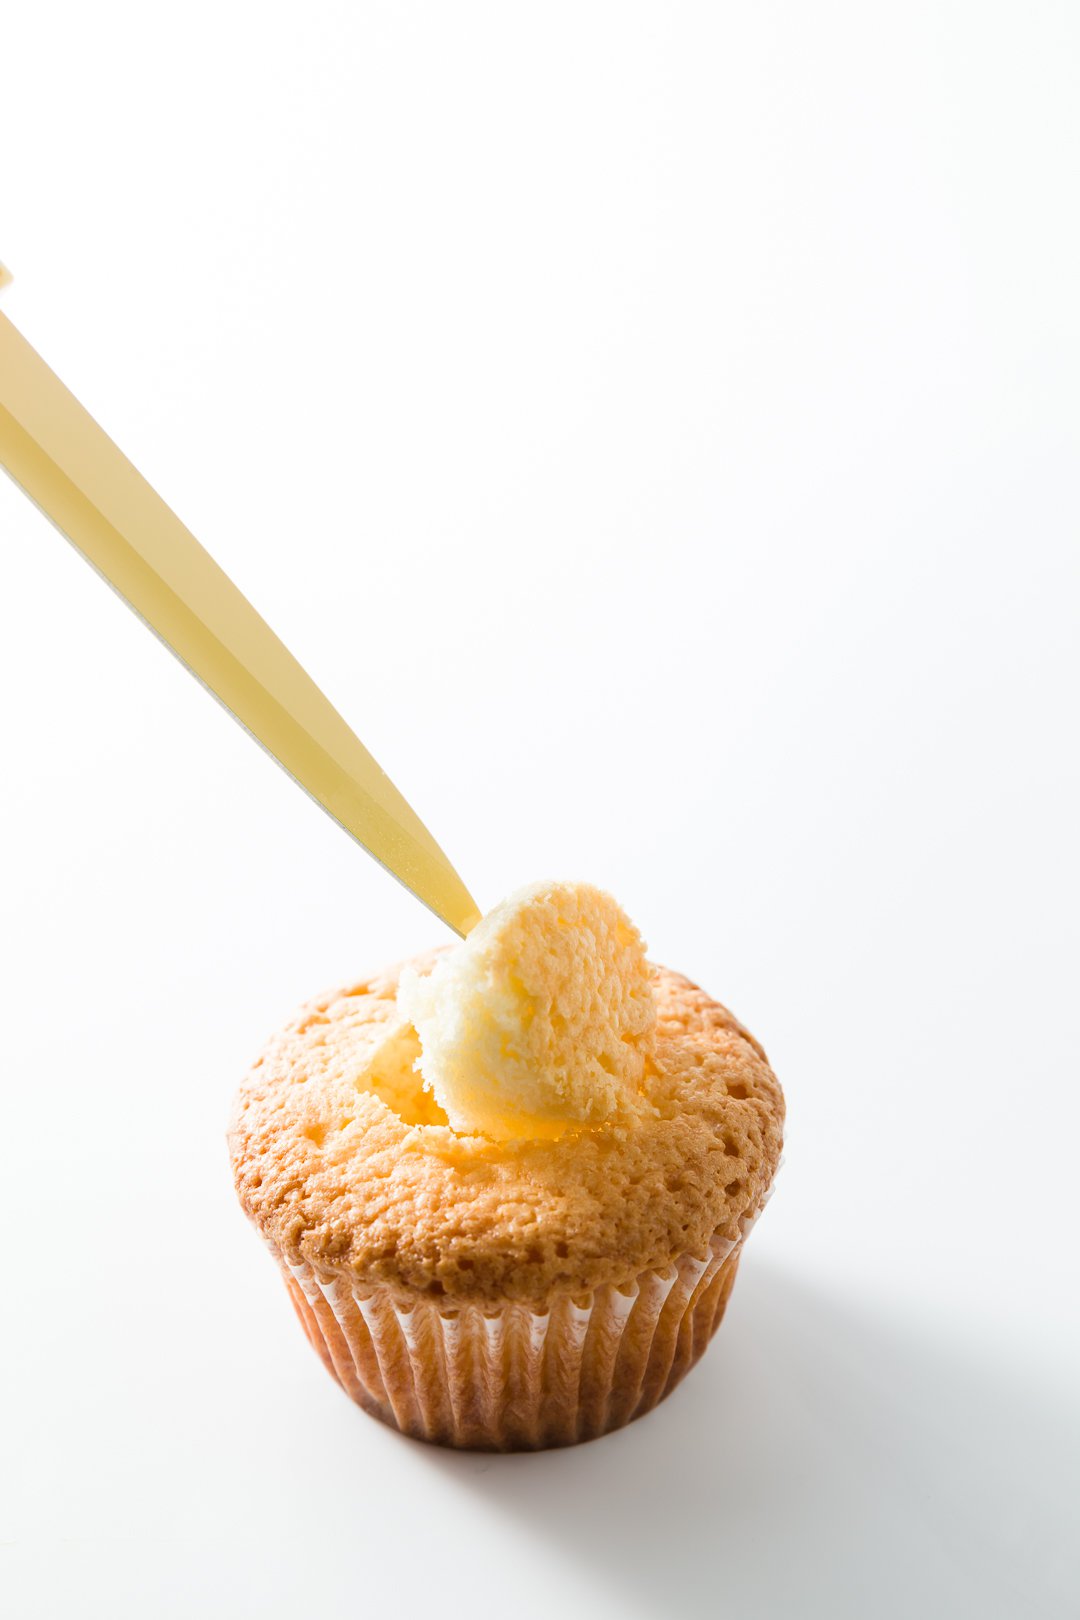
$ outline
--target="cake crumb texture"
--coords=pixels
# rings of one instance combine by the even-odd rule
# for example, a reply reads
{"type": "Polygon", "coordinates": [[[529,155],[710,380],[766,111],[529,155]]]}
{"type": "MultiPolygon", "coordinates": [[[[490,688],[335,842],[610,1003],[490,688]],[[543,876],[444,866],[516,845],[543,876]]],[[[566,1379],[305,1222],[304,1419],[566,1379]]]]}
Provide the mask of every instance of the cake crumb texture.
{"type": "Polygon", "coordinates": [[[420,1074],[455,1130],[478,1131],[496,1140],[559,1135],[574,1123],[599,1123],[615,1118],[640,1090],[654,1046],[656,1011],[644,945],[635,926],[611,896],[591,885],[549,882],[529,885],[492,910],[464,941],[449,948],[426,975],[406,967],[399,982],[398,1005],[421,1039],[420,1074]]]}

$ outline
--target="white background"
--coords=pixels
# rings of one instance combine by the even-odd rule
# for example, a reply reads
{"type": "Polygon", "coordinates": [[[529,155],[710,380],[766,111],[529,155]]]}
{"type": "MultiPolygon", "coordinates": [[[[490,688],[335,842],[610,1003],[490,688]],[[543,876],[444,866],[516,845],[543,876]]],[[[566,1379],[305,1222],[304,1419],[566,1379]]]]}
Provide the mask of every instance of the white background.
{"type": "Polygon", "coordinates": [[[3,690],[1,1220],[7,1265],[0,1350],[0,1598],[12,1617],[691,1616],[1063,1616],[1076,1614],[1077,1384],[1077,541],[1080,528],[1080,12],[1071,0],[685,4],[57,4],[7,8],[0,43],[0,254],[17,274],[3,307],[264,612],[429,823],[484,907],[536,875],[585,876],[614,890],[661,959],[697,978],[759,1032],[790,1095],[788,1157],[715,1347],[669,1404],[634,1428],[576,1452],[507,1459],[446,1455],[398,1439],[346,1403],[304,1344],[275,1271],[234,1202],[222,1134],[234,1085],[265,1038],[303,997],[448,937],[245,738],[5,480],[0,488],[0,686],[3,690]]]}

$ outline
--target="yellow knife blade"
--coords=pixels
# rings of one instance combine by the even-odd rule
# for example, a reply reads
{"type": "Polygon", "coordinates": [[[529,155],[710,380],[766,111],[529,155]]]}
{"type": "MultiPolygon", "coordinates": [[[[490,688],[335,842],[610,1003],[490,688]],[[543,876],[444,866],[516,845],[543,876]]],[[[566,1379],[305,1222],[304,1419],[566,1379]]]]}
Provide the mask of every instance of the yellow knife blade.
{"type": "MultiPolygon", "coordinates": [[[[478,908],[449,861],[412,809],[313,681],[232,582],[10,322],[0,314],[0,465],[190,670],[280,764],[360,844],[457,933],[464,935],[479,918],[478,908]]],[[[0,287],[10,278],[0,265],[0,287]]]]}

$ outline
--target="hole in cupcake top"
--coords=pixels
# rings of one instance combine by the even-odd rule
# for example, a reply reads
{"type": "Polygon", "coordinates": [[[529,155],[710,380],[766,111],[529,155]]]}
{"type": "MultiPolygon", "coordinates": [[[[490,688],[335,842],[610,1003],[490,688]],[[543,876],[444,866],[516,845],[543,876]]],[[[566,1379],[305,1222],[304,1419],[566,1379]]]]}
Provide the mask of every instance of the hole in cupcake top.
{"type": "Polygon", "coordinates": [[[406,1125],[448,1125],[447,1116],[430,1092],[424,1089],[422,1079],[416,1067],[420,1054],[419,1038],[411,1025],[403,1024],[394,1028],[385,1041],[378,1047],[357,1079],[358,1088],[374,1093],[406,1125]]]}

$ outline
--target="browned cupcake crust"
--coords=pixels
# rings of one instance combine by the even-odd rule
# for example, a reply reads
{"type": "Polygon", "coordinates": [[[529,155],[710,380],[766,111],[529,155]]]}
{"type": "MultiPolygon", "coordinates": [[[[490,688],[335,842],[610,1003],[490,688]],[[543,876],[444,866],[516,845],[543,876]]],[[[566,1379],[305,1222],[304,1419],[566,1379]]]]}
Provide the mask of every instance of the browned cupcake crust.
{"type": "Polygon", "coordinates": [[[759,1213],[779,1164],[784,1116],[783,1093],[759,1045],[728,1011],[680,975],[653,968],[658,1015],[656,1053],[632,1116],[559,1138],[503,1143],[452,1131],[411,1068],[418,1049],[412,1030],[401,1028],[395,998],[399,969],[308,1004],[271,1042],[240,1087],[228,1137],[241,1205],[261,1232],[292,1263],[306,1262],[326,1277],[459,1301],[538,1300],[626,1283],[646,1269],[663,1267],[682,1255],[704,1256],[715,1234],[738,1239],[743,1221],[759,1213]]]}

